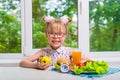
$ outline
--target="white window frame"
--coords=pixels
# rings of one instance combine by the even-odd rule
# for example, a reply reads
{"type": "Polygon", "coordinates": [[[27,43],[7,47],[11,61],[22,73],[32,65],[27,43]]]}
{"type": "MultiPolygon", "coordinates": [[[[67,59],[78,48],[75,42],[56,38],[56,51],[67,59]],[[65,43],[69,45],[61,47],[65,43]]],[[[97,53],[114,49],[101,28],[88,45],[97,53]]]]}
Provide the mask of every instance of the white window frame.
{"type": "MultiPolygon", "coordinates": [[[[97,59],[105,60],[109,61],[120,62],[119,55],[120,57],[120,51],[116,52],[88,52],[90,51],[89,48],[89,1],[91,0],[78,0],[78,22],[79,20],[78,25],[78,38],[79,36],[78,41],[79,41],[78,44],[78,50],[81,50],[84,55],[90,58],[97,59]]],[[[20,59],[20,58],[34,54],[35,52],[39,50],[40,49],[32,49],[32,0],[21,0],[21,11],[22,23],[21,21],[22,27],[22,42],[21,40],[22,44],[21,46],[22,50],[22,53],[15,54],[9,53],[11,54],[0,54],[0,59],[20,59]]]]}
{"type": "Polygon", "coordinates": [[[25,7],[24,5],[25,11],[23,12],[25,12],[24,17],[25,19],[24,20],[25,24],[24,22],[25,30],[25,36],[24,39],[25,37],[24,41],[25,39],[24,49],[24,53],[22,53],[26,56],[32,55],[33,54],[37,51],[39,50],[37,49],[32,49],[32,43],[33,45],[32,40],[32,0],[24,0],[25,7]]]}
{"type": "Polygon", "coordinates": [[[23,47],[25,43],[24,37],[25,39],[24,32],[25,34],[24,26],[24,22],[25,24],[24,19],[24,10],[25,12],[24,8],[25,4],[24,5],[24,0],[21,0],[21,34],[22,32],[21,37],[21,53],[10,53],[4,54],[6,53],[0,53],[0,59],[19,59],[23,57],[24,47],[23,47]]]}
{"type": "Polygon", "coordinates": [[[119,57],[120,55],[120,51],[116,51],[115,53],[115,51],[103,52],[90,52],[89,47],[89,43],[90,45],[89,40],[89,1],[92,1],[90,0],[79,0],[79,5],[81,5],[81,12],[79,12],[80,14],[78,15],[80,15],[79,19],[79,23],[81,24],[78,26],[82,28],[79,29],[80,33],[80,40],[81,44],[80,42],[81,49],[82,49],[84,54],[91,58],[100,59],[111,61],[118,61],[119,62],[120,61],[119,57]]]}
{"type": "MultiPolygon", "coordinates": [[[[25,21],[26,19],[25,23],[26,21],[25,25],[30,27],[28,28],[30,29],[26,28],[26,39],[25,43],[26,41],[25,51],[25,55],[28,56],[32,55],[33,54],[39,50],[41,49],[33,49],[32,46],[33,42],[32,44],[32,0],[28,0],[30,1],[25,1],[27,11],[26,9],[25,19],[26,17],[25,21]]],[[[80,49],[80,47],[78,44],[78,49],[80,49]]]]}
{"type": "MultiPolygon", "coordinates": [[[[78,42],[79,40],[78,44],[79,42],[78,47],[79,45],[78,49],[82,51],[84,55],[90,57],[88,58],[99,59],[111,61],[120,61],[119,57],[120,55],[120,51],[116,52],[90,52],[89,47],[89,1],[91,0],[78,0],[78,22],[79,20],[78,25],[78,38],[79,36],[78,42]]],[[[26,8],[25,13],[25,25],[26,27],[25,32],[26,30],[25,35],[26,33],[25,40],[26,40],[25,43],[25,49],[24,47],[25,51],[24,54],[26,55],[30,55],[35,53],[35,52],[39,50],[37,49],[32,49],[32,1],[30,0],[25,0],[25,4],[26,8]]]]}

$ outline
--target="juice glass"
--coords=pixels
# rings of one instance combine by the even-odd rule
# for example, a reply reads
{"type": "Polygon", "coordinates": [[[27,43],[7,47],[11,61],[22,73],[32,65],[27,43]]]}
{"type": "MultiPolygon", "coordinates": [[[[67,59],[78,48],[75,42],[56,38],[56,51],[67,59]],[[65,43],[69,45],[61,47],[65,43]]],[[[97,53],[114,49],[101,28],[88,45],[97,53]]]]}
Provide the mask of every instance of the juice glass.
{"type": "Polygon", "coordinates": [[[79,62],[81,61],[81,57],[82,55],[81,51],[72,51],[71,58],[72,56],[72,63],[75,65],[79,62]]]}

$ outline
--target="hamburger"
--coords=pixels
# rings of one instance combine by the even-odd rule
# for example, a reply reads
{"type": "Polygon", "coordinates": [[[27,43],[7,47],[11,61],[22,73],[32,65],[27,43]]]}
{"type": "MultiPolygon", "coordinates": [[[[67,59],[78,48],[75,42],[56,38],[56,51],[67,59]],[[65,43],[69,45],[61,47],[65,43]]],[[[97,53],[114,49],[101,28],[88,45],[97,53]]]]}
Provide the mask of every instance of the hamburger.
{"type": "Polygon", "coordinates": [[[60,70],[61,64],[65,64],[70,65],[70,60],[66,58],[65,58],[61,57],[63,58],[58,58],[55,64],[54,65],[56,69],[60,70]]]}

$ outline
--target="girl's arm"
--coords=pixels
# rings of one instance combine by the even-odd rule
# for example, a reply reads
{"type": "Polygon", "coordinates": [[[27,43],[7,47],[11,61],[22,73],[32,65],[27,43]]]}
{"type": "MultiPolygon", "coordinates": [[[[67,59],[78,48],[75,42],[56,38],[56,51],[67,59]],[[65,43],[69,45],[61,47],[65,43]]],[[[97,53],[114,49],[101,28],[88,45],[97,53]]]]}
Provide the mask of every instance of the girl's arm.
{"type": "Polygon", "coordinates": [[[38,62],[34,62],[36,61],[41,57],[43,56],[43,51],[41,50],[39,51],[33,55],[26,58],[21,61],[20,64],[21,67],[32,68],[46,69],[46,68],[50,66],[45,64],[41,64],[38,62]]]}

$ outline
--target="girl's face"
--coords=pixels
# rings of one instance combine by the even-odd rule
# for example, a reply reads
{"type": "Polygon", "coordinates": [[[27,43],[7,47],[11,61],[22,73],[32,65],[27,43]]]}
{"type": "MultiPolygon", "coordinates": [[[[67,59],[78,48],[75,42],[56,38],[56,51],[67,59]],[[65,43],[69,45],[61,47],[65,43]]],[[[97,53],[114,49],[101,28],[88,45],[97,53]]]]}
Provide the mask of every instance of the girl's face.
{"type": "Polygon", "coordinates": [[[57,23],[55,23],[49,27],[52,29],[48,30],[48,32],[46,33],[48,41],[50,45],[53,49],[57,49],[58,48],[63,44],[66,37],[66,29],[64,25],[61,25],[57,23]]]}

